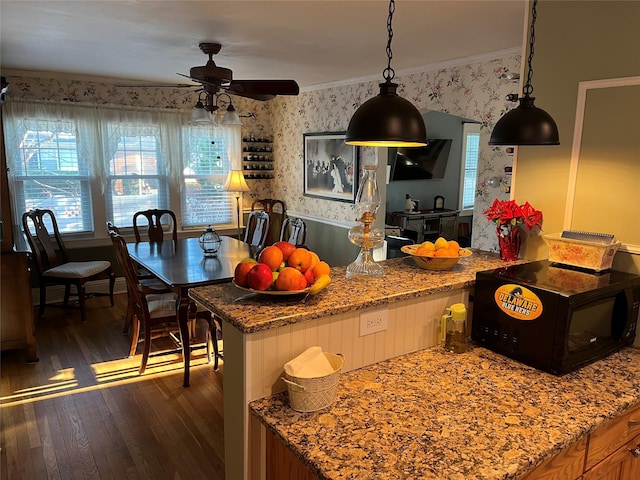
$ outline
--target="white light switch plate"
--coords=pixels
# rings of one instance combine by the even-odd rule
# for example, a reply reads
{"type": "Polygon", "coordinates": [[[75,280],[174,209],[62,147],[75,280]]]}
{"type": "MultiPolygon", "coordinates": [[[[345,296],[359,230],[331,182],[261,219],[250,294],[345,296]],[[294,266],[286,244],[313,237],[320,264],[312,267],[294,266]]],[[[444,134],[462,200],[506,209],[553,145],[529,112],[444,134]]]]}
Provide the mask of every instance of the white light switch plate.
{"type": "Polygon", "coordinates": [[[383,308],[360,313],[360,336],[364,336],[382,331],[388,330],[388,308],[383,308]]]}

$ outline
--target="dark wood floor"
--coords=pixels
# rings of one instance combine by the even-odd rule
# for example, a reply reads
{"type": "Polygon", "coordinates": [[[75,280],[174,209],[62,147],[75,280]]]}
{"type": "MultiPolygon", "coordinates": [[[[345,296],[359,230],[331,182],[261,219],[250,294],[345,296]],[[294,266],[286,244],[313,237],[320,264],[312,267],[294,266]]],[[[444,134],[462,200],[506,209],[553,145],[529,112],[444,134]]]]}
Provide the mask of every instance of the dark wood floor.
{"type": "MultiPolygon", "coordinates": [[[[9,480],[28,479],[224,479],[222,382],[223,366],[217,373],[207,362],[203,349],[192,356],[191,387],[182,387],[182,365],[180,355],[153,356],[144,375],[137,374],[140,357],[127,358],[130,338],[121,333],[126,299],[126,295],[117,295],[115,307],[111,307],[106,296],[88,300],[88,322],[81,324],[78,310],[48,307],[43,318],[35,321],[40,362],[32,365],[26,364],[24,351],[2,351],[0,393],[0,478],[9,480]]],[[[201,334],[205,325],[198,325],[201,334]]]]}

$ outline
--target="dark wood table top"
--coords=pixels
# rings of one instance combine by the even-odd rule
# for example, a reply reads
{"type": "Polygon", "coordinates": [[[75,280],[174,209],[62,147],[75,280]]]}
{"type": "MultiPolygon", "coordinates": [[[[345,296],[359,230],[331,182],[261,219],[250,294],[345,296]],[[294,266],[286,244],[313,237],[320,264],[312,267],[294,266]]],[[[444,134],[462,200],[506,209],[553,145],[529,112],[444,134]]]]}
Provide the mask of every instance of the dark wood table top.
{"type": "Polygon", "coordinates": [[[255,247],[251,247],[246,243],[227,236],[221,236],[221,245],[216,257],[205,257],[196,238],[179,239],[175,244],[172,240],[156,243],[141,242],[128,244],[127,247],[132,259],[145,268],[162,281],[172,287],[188,288],[219,283],[229,282],[233,277],[235,267],[241,260],[255,254],[255,247]]]}

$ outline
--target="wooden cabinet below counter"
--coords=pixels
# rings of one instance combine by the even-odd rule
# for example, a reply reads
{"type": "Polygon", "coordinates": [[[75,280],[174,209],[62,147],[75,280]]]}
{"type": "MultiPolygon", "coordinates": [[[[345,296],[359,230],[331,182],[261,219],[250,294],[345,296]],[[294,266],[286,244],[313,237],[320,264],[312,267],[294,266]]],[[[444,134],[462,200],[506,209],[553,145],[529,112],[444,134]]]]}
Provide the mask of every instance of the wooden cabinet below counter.
{"type": "Polygon", "coordinates": [[[607,422],[589,435],[545,462],[530,473],[524,476],[521,480],[635,480],[640,479],[640,405],[636,405],[619,416],[607,422]]]}

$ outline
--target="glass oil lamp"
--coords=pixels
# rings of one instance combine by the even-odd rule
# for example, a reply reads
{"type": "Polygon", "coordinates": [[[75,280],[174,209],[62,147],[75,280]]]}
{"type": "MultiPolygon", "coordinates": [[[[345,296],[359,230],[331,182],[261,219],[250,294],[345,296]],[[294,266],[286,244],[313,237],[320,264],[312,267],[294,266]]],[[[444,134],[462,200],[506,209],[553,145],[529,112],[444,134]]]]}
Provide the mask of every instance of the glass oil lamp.
{"type": "Polygon", "coordinates": [[[376,177],[376,165],[364,165],[363,174],[355,200],[356,212],[359,217],[357,221],[362,224],[353,227],[349,230],[348,237],[350,242],[360,247],[361,249],[355,261],[347,266],[346,277],[355,279],[374,276],[380,278],[383,274],[383,267],[373,260],[373,249],[382,245],[384,241],[384,233],[381,229],[374,227],[376,213],[380,205],[380,199],[376,177]]]}
{"type": "Polygon", "coordinates": [[[204,257],[215,257],[220,247],[221,241],[219,236],[213,227],[209,225],[200,236],[198,240],[200,246],[204,253],[204,257]]]}

